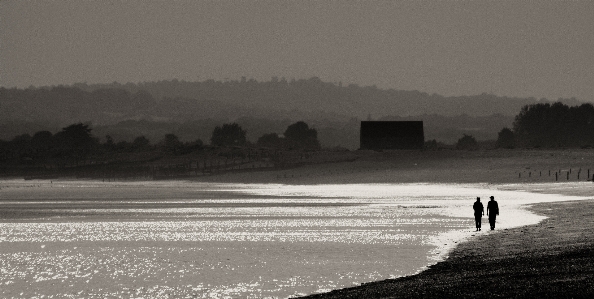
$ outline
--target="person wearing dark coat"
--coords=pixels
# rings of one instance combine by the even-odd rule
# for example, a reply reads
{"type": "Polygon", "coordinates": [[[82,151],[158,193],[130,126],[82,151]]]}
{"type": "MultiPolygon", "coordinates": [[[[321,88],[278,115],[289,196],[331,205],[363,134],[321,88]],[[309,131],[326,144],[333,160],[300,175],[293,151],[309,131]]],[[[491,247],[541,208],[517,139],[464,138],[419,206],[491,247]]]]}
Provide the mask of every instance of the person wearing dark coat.
{"type": "Polygon", "coordinates": [[[476,229],[476,231],[481,231],[482,215],[484,215],[484,209],[483,205],[480,201],[480,197],[477,197],[476,201],[473,206],[475,219],[476,229]]]}
{"type": "Polygon", "coordinates": [[[494,230],[495,228],[496,216],[499,215],[499,210],[497,201],[494,200],[494,196],[490,196],[490,200],[491,199],[488,203],[487,208],[487,217],[488,215],[491,230],[494,230]]]}

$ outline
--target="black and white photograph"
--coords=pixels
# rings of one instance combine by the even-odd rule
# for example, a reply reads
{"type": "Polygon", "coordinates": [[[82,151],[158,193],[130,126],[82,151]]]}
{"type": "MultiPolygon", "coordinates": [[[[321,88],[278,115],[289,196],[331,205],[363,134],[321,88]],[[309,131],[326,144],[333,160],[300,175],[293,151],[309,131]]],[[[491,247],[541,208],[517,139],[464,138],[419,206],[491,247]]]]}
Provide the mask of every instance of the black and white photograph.
{"type": "Polygon", "coordinates": [[[594,0],[515,1],[469,0],[0,0],[0,298],[149,298],[270,299],[301,298],[594,298],[594,0]]]}

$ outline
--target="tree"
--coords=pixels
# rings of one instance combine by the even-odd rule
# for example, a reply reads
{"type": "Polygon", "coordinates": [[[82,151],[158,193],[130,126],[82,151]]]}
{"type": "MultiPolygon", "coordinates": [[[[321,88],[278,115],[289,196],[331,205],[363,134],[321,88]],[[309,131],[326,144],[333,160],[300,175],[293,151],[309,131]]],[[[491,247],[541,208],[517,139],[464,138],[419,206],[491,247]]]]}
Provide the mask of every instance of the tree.
{"type": "Polygon", "coordinates": [[[51,151],[54,147],[53,140],[53,136],[51,132],[47,131],[39,131],[34,134],[31,140],[31,147],[35,154],[36,158],[47,159],[50,155],[51,151]]]}
{"type": "Polygon", "coordinates": [[[124,152],[131,152],[132,148],[132,144],[124,140],[123,141],[119,141],[119,142],[115,144],[115,149],[116,151],[121,153],[124,152]]]}
{"type": "Polygon", "coordinates": [[[469,135],[463,134],[463,137],[458,140],[456,145],[456,149],[463,150],[474,150],[478,149],[478,144],[476,140],[473,136],[469,135]]]}
{"type": "Polygon", "coordinates": [[[513,129],[516,139],[516,144],[525,147],[546,147],[550,148],[559,147],[583,147],[594,146],[594,106],[591,104],[583,104],[579,106],[570,107],[559,102],[551,104],[542,103],[524,106],[516,117],[513,125],[513,129]]]}
{"type": "Polygon", "coordinates": [[[502,148],[514,148],[515,146],[515,138],[514,134],[512,130],[508,128],[504,128],[498,133],[497,146],[497,147],[502,148]]]}
{"type": "Polygon", "coordinates": [[[241,128],[236,122],[231,124],[225,124],[221,127],[217,126],[213,131],[211,139],[211,145],[216,146],[241,146],[246,144],[246,131],[241,128]]]}
{"type": "Polygon", "coordinates": [[[64,158],[73,158],[78,166],[79,160],[87,157],[96,141],[91,134],[91,130],[88,125],[77,123],[64,128],[59,132],[54,135],[56,140],[59,145],[59,154],[64,158]]]}
{"type": "Polygon", "coordinates": [[[182,149],[183,145],[183,143],[179,141],[179,140],[177,136],[173,134],[166,134],[163,141],[163,147],[165,152],[170,153],[175,155],[176,154],[182,149]]]}
{"type": "Polygon", "coordinates": [[[139,152],[149,150],[151,146],[150,145],[150,141],[144,136],[138,136],[140,137],[136,137],[132,143],[132,150],[136,152],[139,152]]]}
{"type": "Polygon", "coordinates": [[[106,142],[103,145],[104,148],[109,152],[111,152],[115,150],[115,143],[113,139],[110,135],[106,135],[105,138],[106,138],[106,142]]]}
{"type": "Polygon", "coordinates": [[[438,150],[439,148],[438,142],[434,139],[433,140],[429,140],[424,142],[424,149],[431,150],[438,150]]]}
{"type": "Polygon", "coordinates": [[[282,144],[282,140],[278,135],[277,133],[268,133],[270,134],[265,134],[263,135],[259,138],[258,139],[256,144],[259,146],[264,147],[280,147],[282,144]]]}
{"type": "Polygon", "coordinates": [[[316,150],[321,148],[320,144],[317,138],[317,132],[315,129],[311,128],[303,121],[300,121],[288,126],[284,134],[290,146],[301,148],[305,149],[316,150]]]}
{"type": "Polygon", "coordinates": [[[184,153],[188,153],[196,151],[202,150],[204,145],[202,140],[200,139],[196,139],[195,141],[189,142],[184,143],[184,153]]]}
{"type": "Polygon", "coordinates": [[[16,136],[15,136],[10,143],[13,149],[13,151],[17,154],[19,158],[23,158],[26,157],[31,158],[32,154],[31,145],[32,137],[28,134],[24,134],[16,136]]]}

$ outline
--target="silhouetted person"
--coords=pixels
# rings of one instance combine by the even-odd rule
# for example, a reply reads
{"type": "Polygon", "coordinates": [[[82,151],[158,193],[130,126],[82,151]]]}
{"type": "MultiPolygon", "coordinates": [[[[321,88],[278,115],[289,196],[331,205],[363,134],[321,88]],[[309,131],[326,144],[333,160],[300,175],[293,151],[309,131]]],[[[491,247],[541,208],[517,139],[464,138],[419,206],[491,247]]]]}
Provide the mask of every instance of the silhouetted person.
{"type": "Polygon", "coordinates": [[[489,219],[491,230],[494,230],[495,228],[496,216],[499,215],[499,210],[497,201],[494,200],[494,196],[490,196],[490,200],[491,199],[488,203],[487,208],[487,215],[489,219]]]}
{"type": "Polygon", "coordinates": [[[481,229],[482,215],[484,215],[484,209],[483,205],[480,201],[480,197],[477,197],[477,199],[473,206],[475,219],[476,229],[476,231],[480,231],[481,229]]]}

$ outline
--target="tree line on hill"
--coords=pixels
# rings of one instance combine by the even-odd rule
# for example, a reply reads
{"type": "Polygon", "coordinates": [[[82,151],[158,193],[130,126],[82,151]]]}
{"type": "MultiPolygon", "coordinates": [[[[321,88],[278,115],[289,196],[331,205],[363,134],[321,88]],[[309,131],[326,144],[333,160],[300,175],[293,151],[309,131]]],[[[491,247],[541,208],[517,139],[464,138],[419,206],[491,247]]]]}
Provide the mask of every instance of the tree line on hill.
{"type": "MultiPolygon", "coordinates": [[[[501,148],[594,148],[594,105],[588,103],[577,106],[570,106],[557,102],[552,104],[546,103],[541,103],[524,106],[515,118],[512,129],[505,127],[499,131],[497,139],[491,147],[501,148]]],[[[464,134],[455,144],[455,149],[474,150],[481,148],[480,143],[470,134],[464,134]]],[[[430,140],[425,143],[426,148],[434,149],[447,146],[434,140],[430,140]]]]}
{"type": "MultiPolygon", "coordinates": [[[[39,131],[32,136],[28,134],[19,135],[8,141],[0,141],[0,165],[51,165],[56,167],[77,166],[83,161],[90,159],[97,161],[107,161],[116,154],[153,152],[162,155],[181,155],[204,150],[206,146],[200,138],[190,142],[183,142],[174,134],[167,134],[158,142],[153,144],[144,136],[138,136],[131,142],[123,141],[115,142],[111,136],[104,136],[106,141],[102,142],[92,134],[92,129],[87,124],[77,123],[63,128],[56,135],[48,131],[39,131]]],[[[275,133],[270,133],[262,135],[255,144],[251,144],[246,138],[246,131],[236,123],[230,123],[215,127],[210,138],[210,146],[227,148],[234,147],[268,147],[279,150],[291,150],[312,151],[321,149],[320,143],[317,139],[317,131],[304,122],[300,121],[288,126],[282,138],[275,133]]]]}
{"type": "Polygon", "coordinates": [[[563,147],[574,148],[579,148],[594,147],[594,106],[588,103],[577,106],[569,106],[558,102],[553,104],[545,103],[541,103],[532,105],[524,106],[516,117],[513,126],[513,130],[500,131],[499,140],[502,145],[511,146],[541,148],[559,148],[563,147]]]}
{"type": "MultiPolygon", "coordinates": [[[[67,126],[55,134],[48,131],[38,131],[32,136],[28,134],[21,134],[8,141],[0,140],[0,164],[9,165],[29,164],[36,165],[47,163],[60,166],[75,165],[91,157],[97,160],[104,160],[115,154],[128,153],[143,153],[150,152],[162,155],[181,155],[203,150],[206,146],[201,139],[183,142],[175,134],[169,133],[156,143],[152,143],[144,136],[137,136],[132,142],[115,140],[107,134],[103,142],[91,133],[92,129],[86,124],[78,123],[67,126]]],[[[594,107],[591,103],[571,107],[561,103],[540,103],[524,106],[515,118],[512,129],[506,127],[500,130],[494,147],[505,148],[576,148],[594,147],[594,107]]],[[[284,150],[321,150],[317,129],[310,128],[308,124],[302,121],[288,125],[282,136],[276,133],[263,133],[253,145],[246,137],[248,132],[237,123],[227,123],[215,127],[210,137],[210,147],[260,147],[284,150]]],[[[455,149],[466,150],[474,150],[480,148],[480,143],[471,134],[464,134],[455,144],[455,149]]],[[[425,142],[426,149],[438,149],[447,145],[433,139],[425,142]]]]}
{"type": "MultiPolygon", "coordinates": [[[[499,132],[495,147],[504,148],[594,148],[594,106],[588,103],[577,106],[569,106],[559,102],[551,104],[547,103],[541,103],[524,106],[515,118],[512,129],[505,127],[499,132]]],[[[478,143],[473,136],[464,134],[464,136],[457,141],[456,148],[461,149],[478,149],[478,143]]]]}
{"type": "MultiPolygon", "coordinates": [[[[362,87],[352,84],[345,86],[334,83],[324,82],[316,77],[308,79],[292,80],[274,79],[269,82],[258,82],[254,80],[189,82],[175,80],[132,84],[75,84],[71,86],[59,86],[21,89],[0,87],[0,120],[22,120],[57,123],[61,126],[78,122],[91,122],[96,125],[106,125],[132,119],[143,119],[180,122],[214,118],[218,120],[233,120],[249,116],[259,118],[300,120],[309,115],[315,114],[318,119],[354,118],[363,119],[370,115],[376,118],[391,116],[430,115],[456,116],[460,115],[481,116],[496,114],[515,115],[522,106],[539,102],[536,98],[511,98],[485,94],[472,96],[448,97],[416,91],[388,90],[371,87],[362,87]]],[[[575,105],[579,104],[575,98],[559,100],[567,104],[575,105]]],[[[548,102],[544,97],[540,102],[548,102]]]]}
{"type": "MultiPolygon", "coordinates": [[[[108,84],[75,84],[74,87],[90,92],[103,89],[122,89],[134,94],[140,91],[146,91],[159,101],[166,101],[178,98],[202,100],[217,100],[229,105],[238,105],[256,108],[260,110],[274,107],[278,110],[288,110],[321,111],[363,119],[369,114],[379,117],[394,115],[404,116],[409,115],[434,114],[450,116],[465,114],[473,116],[497,114],[515,115],[522,106],[538,102],[550,102],[546,99],[501,97],[485,93],[478,95],[449,97],[417,91],[410,91],[390,89],[381,89],[374,86],[360,86],[356,84],[343,84],[339,82],[325,82],[316,76],[306,79],[289,79],[274,77],[269,81],[261,82],[243,77],[239,80],[216,81],[211,79],[200,82],[191,82],[180,80],[167,80],[155,82],[132,83],[122,84],[116,82],[108,84]]],[[[556,100],[573,105],[580,104],[576,98],[556,100]]]]}
{"type": "MultiPolygon", "coordinates": [[[[326,147],[343,147],[349,149],[357,149],[359,145],[359,125],[361,119],[388,120],[424,120],[425,138],[444,144],[455,144],[460,136],[468,135],[482,142],[497,139],[502,127],[514,128],[514,115],[524,107],[537,104],[553,105],[545,99],[499,97],[487,94],[459,97],[444,97],[415,91],[387,90],[371,86],[363,87],[354,84],[328,83],[314,77],[309,79],[290,80],[275,78],[268,82],[260,82],[243,78],[238,81],[218,81],[188,82],[175,80],[143,83],[79,84],[63,86],[17,89],[0,88],[0,139],[9,140],[17,135],[28,134],[33,135],[38,131],[58,132],[64,127],[74,123],[92,124],[93,132],[103,140],[108,135],[119,142],[132,142],[139,135],[151,140],[160,140],[166,134],[175,134],[181,142],[192,142],[197,139],[208,140],[214,127],[222,123],[237,123],[247,130],[246,139],[254,144],[263,134],[281,134],[286,127],[301,119],[316,128],[319,142],[326,147]]],[[[554,146],[538,141],[523,141],[516,146],[554,146]]],[[[579,104],[576,99],[562,99],[564,104],[579,104]]]]}

